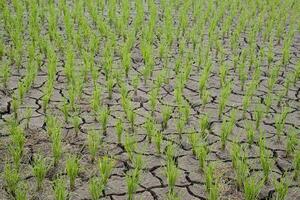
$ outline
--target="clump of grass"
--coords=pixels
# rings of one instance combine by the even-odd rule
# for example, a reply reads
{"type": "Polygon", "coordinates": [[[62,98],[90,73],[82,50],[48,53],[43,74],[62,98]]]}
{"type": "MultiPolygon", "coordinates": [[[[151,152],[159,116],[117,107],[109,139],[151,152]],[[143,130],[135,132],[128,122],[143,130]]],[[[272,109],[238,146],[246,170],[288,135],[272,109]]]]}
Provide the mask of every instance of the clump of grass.
{"type": "Polygon", "coordinates": [[[286,150],[287,157],[288,156],[292,155],[295,151],[297,147],[299,141],[297,135],[296,129],[289,129],[287,137],[286,150]]]}
{"type": "Polygon", "coordinates": [[[211,200],[215,200],[219,199],[219,185],[214,175],[215,168],[214,167],[212,164],[210,164],[205,168],[204,172],[205,176],[205,181],[206,191],[208,194],[208,199],[211,200]]]}
{"type": "Polygon", "coordinates": [[[169,161],[168,160],[166,167],[166,175],[168,184],[169,192],[170,193],[174,193],[175,184],[177,179],[178,179],[179,173],[179,171],[176,166],[173,160],[169,161]]]}
{"type": "Polygon", "coordinates": [[[100,108],[98,112],[98,121],[100,124],[102,128],[103,134],[106,135],[107,127],[108,120],[110,111],[109,110],[107,107],[108,106],[104,106],[100,108]]]}
{"type": "Polygon", "coordinates": [[[196,156],[198,160],[200,169],[203,170],[205,170],[207,155],[208,157],[208,149],[206,145],[202,143],[203,144],[198,145],[195,150],[196,156]]]}
{"type": "Polygon", "coordinates": [[[90,131],[88,133],[87,139],[89,152],[91,156],[91,158],[92,164],[94,162],[100,145],[101,145],[101,141],[100,134],[94,130],[90,131]]]}
{"type": "Polygon", "coordinates": [[[54,196],[55,200],[66,200],[67,198],[67,192],[65,180],[61,178],[58,178],[54,180],[53,184],[54,196]]]}
{"type": "Polygon", "coordinates": [[[102,183],[104,187],[107,185],[108,180],[115,165],[115,161],[111,158],[107,156],[103,156],[105,157],[100,158],[98,162],[98,167],[100,172],[101,178],[102,183]]]}
{"type": "Polygon", "coordinates": [[[66,164],[66,170],[68,177],[69,175],[70,183],[70,189],[73,190],[75,189],[75,181],[77,176],[79,172],[79,161],[77,157],[73,155],[72,155],[67,159],[66,164]]]}
{"type": "Polygon", "coordinates": [[[279,181],[275,180],[274,181],[274,186],[276,194],[276,200],[285,200],[286,198],[287,193],[288,195],[289,184],[290,184],[288,180],[286,179],[288,178],[280,178],[280,180],[279,181]]]}
{"type": "Polygon", "coordinates": [[[136,140],[134,136],[131,136],[127,133],[125,137],[124,147],[128,155],[130,160],[133,160],[134,153],[137,147],[137,145],[136,140]]]}
{"type": "Polygon", "coordinates": [[[172,110],[169,106],[164,106],[162,110],[162,128],[165,129],[167,128],[167,125],[169,120],[171,116],[172,110]]]}
{"type": "Polygon", "coordinates": [[[121,139],[122,139],[123,128],[124,130],[123,126],[123,123],[121,119],[118,119],[115,126],[117,136],[118,144],[121,144],[122,143],[121,139]]]}
{"type": "Polygon", "coordinates": [[[146,123],[145,121],[144,127],[145,127],[148,139],[149,144],[150,143],[152,142],[152,138],[154,137],[155,130],[155,126],[154,121],[152,117],[148,117],[146,120],[146,123]]]}
{"type": "Polygon", "coordinates": [[[244,192],[245,200],[256,200],[258,197],[260,191],[263,185],[264,181],[256,181],[256,178],[252,177],[249,177],[245,179],[244,184],[244,192]]]}
{"type": "Polygon", "coordinates": [[[3,179],[4,177],[5,184],[9,192],[13,195],[15,195],[18,185],[18,184],[21,179],[19,172],[9,164],[6,164],[4,170],[3,175],[4,175],[3,179]]]}
{"type": "Polygon", "coordinates": [[[163,140],[163,136],[161,132],[157,131],[156,131],[154,135],[154,139],[156,150],[158,154],[161,154],[161,145],[163,140]]]}
{"type": "Polygon", "coordinates": [[[100,197],[103,190],[104,189],[100,178],[96,177],[94,177],[90,179],[88,187],[90,195],[92,199],[93,200],[98,200],[100,197]]]}
{"type": "Polygon", "coordinates": [[[200,118],[199,122],[200,132],[202,137],[205,138],[207,135],[210,129],[210,125],[209,118],[207,114],[206,114],[200,118]]]}
{"type": "Polygon", "coordinates": [[[264,174],[264,180],[265,182],[268,181],[270,172],[271,172],[273,163],[272,164],[272,160],[269,157],[268,153],[266,152],[265,145],[265,138],[261,137],[259,141],[260,153],[260,160],[261,164],[264,174]]]}
{"type": "Polygon", "coordinates": [[[251,148],[253,143],[254,143],[255,131],[251,123],[248,121],[246,124],[246,131],[248,143],[251,148]]]}
{"type": "Polygon", "coordinates": [[[299,151],[295,152],[293,161],[294,173],[294,180],[297,180],[299,178],[300,172],[300,151],[298,150],[299,151]]]}
{"type": "Polygon", "coordinates": [[[133,200],[134,196],[135,193],[138,187],[140,174],[140,171],[136,169],[129,171],[126,175],[127,190],[128,194],[128,200],[133,200]]]}
{"type": "Polygon", "coordinates": [[[37,182],[37,191],[40,191],[42,188],[42,184],[45,178],[47,172],[49,168],[49,166],[47,166],[46,159],[41,156],[42,155],[37,155],[35,159],[34,158],[34,163],[32,169],[33,174],[36,178],[37,182]]]}

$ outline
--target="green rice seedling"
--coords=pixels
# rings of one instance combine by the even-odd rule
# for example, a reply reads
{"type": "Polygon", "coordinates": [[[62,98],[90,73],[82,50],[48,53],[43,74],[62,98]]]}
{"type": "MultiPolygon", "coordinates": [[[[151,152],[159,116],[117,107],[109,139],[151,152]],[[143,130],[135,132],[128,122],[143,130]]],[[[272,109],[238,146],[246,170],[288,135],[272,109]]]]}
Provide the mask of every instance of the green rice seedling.
{"type": "Polygon", "coordinates": [[[208,166],[204,169],[205,177],[205,181],[206,191],[209,192],[212,187],[213,183],[214,184],[213,180],[214,182],[214,168],[212,164],[208,164],[208,166]]]}
{"type": "Polygon", "coordinates": [[[280,178],[280,180],[279,181],[275,180],[274,180],[273,184],[275,189],[276,195],[276,200],[285,200],[288,193],[289,186],[290,184],[287,178],[285,176],[284,178],[280,178]]]}
{"type": "Polygon", "coordinates": [[[165,171],[167,179],[168,186],[169,190],[169,193],[174,193],[174,190],[176,182],[179,176],[179,171],[176,166],[174,162],[175,161],[168,161],[166,167],[165,171]]]}
{"type": "Polygon", "coordinates": [[[76,115],[72,117],[72,124],[74,128],[76,136],[77,137],[80,130],[80,128],[81,118],[78,116],[76,115]]]}
{"type": "Polygon", "coordinates": [[[230,154],[232,162],[233,169],[236,169],[237,167],[237,163],[240,159],[241,161],[243,151],[240,145],[237,141],[234,141],[232,145],[230,150],[230,154]]]}
{"type": "Polygon", "coordinates": [[[231,93],[232,83],[230,82],[228,82],[224,87],[223,86],[220,94],[219,107],[218,115],[219,119],[221,119],[223,112],[225,108],[226,104],[228,100],[228,98],[231,93]]]}
{"type": "Polygon", "coordinates": [[[167,128],[167,125],[169,120],[171,116],[172,111],[171,107],[167,106],[164,106],[162,110],[162,128],[165,129],[167,128]]]}
{"type": "Polygon", "coordinates": [[[97,112],[100,108],[101,102],[101,89],[97,84],[94,88],[91,101],[90,102],[91,107],[96,117],[97,114],[97,112]]]}
{"type": "Polygon", "coordinates": [[[209,152],[207,147],[205,143],[204,145],[203,143],[201,144],[200,145],[196,147],[195,151],[197,159],[198,159],[199,165],[200,170],[204,171],[206,166],[206,162],[208,154],[208,152],[209,152]]]}
{"type": "Polygon", "coordinates": [[[109,77],[107,81],[108,95],[109,93],[108,98],[111,99],[112,99],[113,89],[113,87],[115,83],[114,79],[111,77],[109,77]]]}
{"type": "Polygon", "coordinates": [[[289,111],[289,107],[284,107],[282,110],[281,114],[277,114],[275,117],[275,121],[276,133],[278,141],[280,141],[281,135],[282,135],[285,124],[285,123],[287,116],[287,115],[289,111]]]}
{"type": "Polygon", "coordinates": [[[64,179],[60,178],[58,178],[54,180],[53,184],[54,196],[55,200],[65,200],[69,199],[67,197],[67,190],[66,185],[64,179]]]}
{"type": "Polygon", "coordinates": [[[246,116],[246,113],[251,103],[251,97],[249,95],[245,95],[243,98],[243,103],[242,101],[243,107],[243,118],[247,117],[246,116]]]}
{"type": "Polygon", "coordinates": [[[209,191],[208,196],[208,200],[217,200],[221,197],[218,196],[220,196],[219,191],[220,189],[218,183],[214,183],[216,184],[212,184],[209,191]]]}
{"type": "Polygon", "coordinates": [[[122,140],[122,135],[124,128],[122,120],[119,118],[116,123],[115,127],[117,136],[118,144],[121,144],[122,143],[121,138],[122,140]]]}
{"type": "Polygon", "coordinates": [[[136,112],[135,114],[134,110],[130,109],[129,108],[127,112],[126,112],[128,120],[131,126],[131,129],[134,133],[134,126],[136,118],[136,112]]]}
{"type": "Polygon", "coordinates": [[[63,152],[62,147],[62,140],[61,129],[62,128],[58,127],[53,132],[51,135],[51,146],[54,159],[54,166],[57,166],[58,163],[60,158],[61,158],[63,152]]]}
{"type": "Polygon", "coordinates": [[[134,199],[134,195],[138,187],[138,185],[140,180],[139,179],[140,174],[139,170],[136,169],[129,171],[126,175],[127,190],[128,194],[128,200],[132,200],[134,199]]]}
{"type": "Polygon", "coordinates": [[[30,119],[32,116],[32,111],[33,113],[32,108],[26,108],[25,113],[25,126],[28,130],[29,127],[30,119]]]}
{"type": "Polygon", "coordinates": [[[20,175],[17,169],[13,168],[11,165],[6,163],[4,168],[3,177],[7,188],[9,192],[13,195],[14,195],[17,189],[18,185],[18,184],[21,179],[20,175]]]}
{"type": "Polygon", "coordinates": [[[137,95],[137,90],[140,83],[140,77],[137,75],[133,77],[132,81],[132,85],[134,89],[134,95],[137,95]]]}
{"type": "Polygon", "coordinates": [[[174,161],[175,151],[174,145],[170,142],[167,146],[166,148],[166,152],[165,152],[167,159],[168,162],[174,161]]]}
{"type": "Polygon", "coordinates": [[[251,147],[254,142],[255,132],[255,131],[251,123],[248,121],[246,124],[246,131],[248,143],[250,147],[251,147]]]}
{"type": "Polygon", "coordinates": [[[161,154],[161,146],[163,139],[163,134],[158,131],[156,131],[156,133],[154,135],[154,139],[156,150],[158,154],[161,154]]]}
{"type": "Polygon", "coordinates": [[[264,116],[263,117],[264,113],[263,108],[261,104],[260,104],[256,107],[255,112],[256,127],[256,129],[259,129],[261,121],[264,116]]]}
{"type": "Polygon", "coordinates": [[[70,189],[73,191],[75,188],[75,181],[77,176],[79,172],[79,161],[77,157],[73,155],[69,156],[69,157],[66,162],[66,172],[69,177],[70,181],[70,189]]]}
{"type": "Polygon", "coordinates": [[[101,179],[97,177],[92,177],[89,181],[88,189],[91,197],[92,199],[93,200],[98,200],[100,197],[102,193],[104,188],[102,184],[101,179]]]}
{"type": "Polygon", "coordinates": [[[20,106],[20,100],[14,95],[11,103],[13,114],[14,112],[14,118],[17,119],[18,117],[18,110],[20,106]]]}
{"type": "Polygon", "coordinates": [[[90,131],[88,131],[88,134],[87,139],[89,152],[91,156],[91,158],[92,164],[94,162],[97,155],[97,153],[102,142],[100,136],[101,135],[94,130],[90,131]]]}
{"type": "Polygon", "coordinates": [[[115,165],[115,161],[111,158],[107,156],[103,156],[103,157],[99,159],[98,164],[99,171],[101,176],[101,180],[104,187],[106,186],[109,178],[115,165]]]}
{"type": "Polygon", "coordinates": [[[158,100],[157,98],[158,94],[158,90],[159,89],[155,88],[151,90],[149,94],[149,100],[151,112],[153,114],[156,108],[158,100]]]}
{"type": "Polygon", "coordinates": [[[36,179],[37,183],[37,191],[40,191],[42,189],[42,185],[49,167],[46,162],[47,162],[45,158],[44,159],[41,155],[37,155],[35,159],[34,158],[34,163],[32,167],[32,172],[36,179]]]}
{"type": "Polygon", "coordinates": [[[167,200],[180,200],[179,196],[177,195],[179,194],[174,193],[170,193],[168,192],[167,196],[167,200]]]}
{"type": "Polygon", "coordinates": [[[294,153],[293,165],[294,169],[294,180],[297,180],[300,174],[300,152],[298,149],[298,151],[294,153]]]}
{"type": "Polygon", "coordinates": [[[155,130],[155,126],[153,118],[151,116],[147,118],[145,122],[144,127],[145,127],[148,139],[149,144],[150,143],[152,142],[152,138],[154,137],[155,130]]]}
{"type": "Polygon", "coordinates": [[[203,110],[209,101],[210,95],[209,91],[205,89],[205,91],[204,89],[201,96],[202,102],[202,104],[203,110]]]}
{"type": "Polygon", "coordinates": [[[272,94],[270,93],[269,92],[265,98],[265,100],[266,108],[265,113],[268,114],[270,110],[272,103],[272,94]]]}
{"type": "Polygon", "coordinates": [[[243,183],[246,179],[249,173],[249,168],[246,162],[246,161],[239,159],[238,161],[237,159],[235,171],[237,184],[238,189],[241,189],[243,185],[243,183]]]}
{"type": "Polygon", "coordinates": [[[223,65],[220,65],[219,70],[220,78],[220,82],[221,88],[225,83],[226,81],[227,69],[225,64],[221,64],[223,65]]]}
{"type": "Polygon", "coordinates": [[[10,67],[9,67],[8,63],[4,63],[1,70],[2,72],[1,81],[5,89],[6,88],[7,88],[8,81],[10,77],[11,73],[10,67]]]}
{"type": "Polygon", "coordinates": [[[97,118],[102,128],[103,134],[106,135],[107,127],[108,120],[110,112],[107,106],[104,106],[100,108],[98,112],[98,118],[97,118]]]}
{"type": "Polygon", "coordinates": [[[229,121],[226,121],[224,120],[221,127],[221,133],[220,137],[221,141],[221,146],[222,150],[224,150],[226,145],[227,140],[229,136],[229,134],[231,134],[232,129],[230,128],[231,124],[229,121]]]}
{"type": "Polygon", "coordinates": [[[133,160],[133,155],[137,147],[136,139],[132,136],[131,136],[127,133],[125,137],[124,147],[128,155],[130,160],[133,160]]]}
{"type": "Polygon", "coordinates": [[[21,161],[23,154],[23,148],[19,147],[20,146],[12,145],[10,144],[8,148],[9,152],[11,156],[16,169],[19,170],[20,168],[21,161]]]}
{"type": "Polygon", "coordinates": [[[260,162],[263,170],[264,176],[264,180],[265,182],[268,181],[270,172],[271,172],[273,163],[272,160],[271,158],[270,160],[268,153],[266,152],[265,145],[265,139],[264,137],[260,137],[259,143],[260,151],[260,162]]]}
{"type": "Polygon", "coordinates": [[[196,155],[196,149],[199,143],[200,139],[201,138],[197,135],[199,134],[196,134],[194,130],[190,131],[193,132],[188,136],[189,144],[191,145],[193,154],[196,155]]]}
{"type": "Polygon", "coordinates": [[[289,156],[293,154],[295,152],[299,141],[297,135],[296,129],[292,128],[294,129],[289,129],[289,132],[287,136],[286,148],[286,152],[287,156],[289,156]]]}
{"type": "Polygon", "coordinates": [[[200,118],[199,121],[200,132],[202,137],[205,138],[209,132],[210,128],[209,116],[206,114],[200,118]]]}
{"type": "Polygon", "coordinates": [[[28,187],[25,183],[26,182],[19,182],[15,192],[15,200],[23,200],[27,199],[27,195],[28,187]]]}
{"type": "Polygon", "coordinates": [[[245,200],[255,200],[257,199],[261,189],[264,183],[262,179],[262,181],[256,181],[254,177],[249,177],[244,180],[244,192],[245,200]]]}
{"type": "Polygon", "coordinates": [[[182,137],[182,134],[185,126],[185,122],[186,123],[184,119],[180,118],[176,120],[176,130],[177,130],[179,134],[179,138],[181,141],[182,137]]]}

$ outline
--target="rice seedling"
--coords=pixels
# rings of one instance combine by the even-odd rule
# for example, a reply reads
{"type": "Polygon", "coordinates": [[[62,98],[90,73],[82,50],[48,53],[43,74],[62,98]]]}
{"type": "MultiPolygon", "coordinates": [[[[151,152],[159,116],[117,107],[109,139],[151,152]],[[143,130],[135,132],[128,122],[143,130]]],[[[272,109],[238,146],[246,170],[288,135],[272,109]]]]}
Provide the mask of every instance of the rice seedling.
{"type": "Polygon", "coordinates": [[[110,112],[108,108],[109,107],[104,106],[100,108],[98,112],[98,116],[97,119],[100,124],[102,128],[103,134],[106,135],[107,127],[108,120],[110,112]]]}
{"type": "Polygon", "coordinates": [[[189,144],[191,145],[192,149],[193,155],[196,155],[196,149],[200,141],[200,136],[199,138],[198,134],[196,134],[194,130],[190,131],[193,132],[188,136],[189,144]]]}
{"type": "Polygon", "coordinates": [[[136,112],[135,114],[134,110],[130,109],[129,108],[126,112],[127,117],[131,127],[131,129],[134,133],[134,127],[136,116],[136,112]]]}
{"type": "Polygon", "coordinates": [[[104,188],[103,187],[102,183],[100,178],[96,177],[92,177],[89,181],[89,183],[88,187],[90,195],[92,199],[93,200],[98,200],[100,197],[104,188]]]}
{"type": "Polygon", "coordinates": [[[245,160],[241,159],[239,159],[238,161],[237,159],[235,170],[236,177],[236,181],[238,189],[242,189],[243,184],[247,177],[249,173],[249,168],[245,160]]]}
{"type": "Polygon", "coordinates": [[[177,180],[179,175],[179,171],[176,166],[173,160],[167,162],[166,169],[165,168],[166,172],[165,171],[167,179],[167,180],[169,191],[169,193],[174,193],[175,184],[177,180]]]}
{"type": "Polygon", "coordinates": [[[196,147],[195,151],[197,159],[198,159],[200,170],[204,171],[205,170],[206,162],[209,151],[206,145],[206,144],[201,143],[203,144],[200,144],[200,145],[196,147]]]}
{"type": "Polygon", "coordinates": [[[255,131],[252,124],[248,121],[246,124],[246,131],[248,143],[250,147],[251,147],[254,142],[255,132],[255,131]]]}
{"type": "Polygon", "coordinates": [[[263,181],[257,181],[256,178],[252,177],[249,177],[245,179],[244,184],[244,195],[246,200],[256,200],[258,197],[260,191],[262,187],[264,182],[263,181]]]}
{"type": "Polygon", "coordinates": [[[105,187],[107,184],[109,178],[115,165],[115,161],[111,158],[107,156],[104,156],[98,160],[98,166],[101,177],[101,184],[105,187]]]}
{"type": "Polygon", "coordinates": [[[149,100],[151,112],[153,114],[156,108],[158,100],[157,98],[158,94],[158,90],[159,89],[155,88],[151,90],[149,94],[149,100]]]}
{"type": "Polygon", "coordinates": [[[8,81],[10,77],[11,73],[10,67],[9,66],[7,62],[3,64],[2,67],[1,72],[2,70],[1,81],[2,83],[4,88],[7,88],[8,81]]]}
{"type": "Polygon", "coordinates": [[[167,125],[169,120],[171,116],[172,110],[170,106],[164,106],[162,110],[162,128],[165,129],[167,128],[167,125]]]}
{"type": "Polygon", "coordinates": [[[19,182],[15,192],[15,199],[18,200],[22,200],[27,199],[27,195],[28,187],[25,183],[26,182],[19,182]]]}
{"type": "Polygon", "coordinates": [[[40,191],[42,189],[42,185],[45,178],[47,172],[49,168],[49,166],[47,166],[46,159],[41,156],[42,155],[37,155],[34,160],[34,163],[32,167],[32,172],[36,179],[37,183],[37,191],[40,191]]]}
{"type": "Polygon", "coordinates": [[[136,169],[132,169],[134,170],[129,171],[126,175],[127,190],[128,196],[128,200],[132,200],[134,199],[134,195],[138,187],[138,186],[140,179],[139,181],[140,172],[136,169]]]}
{"type": "Polygon", "coordinates": [[[285,123],[287,116],[287,115],[289,111],[289,107],[285,107],[283,108],[281,113],[276,115],[275,117],[275,121],[276,133],[278,141],[280,141],[281,135],[282,135],[285,124],[285,123]]]}
{"type": "Polygon", "coordinates": [[[298,139],[296,129],[289,129],[287,137],[286,149],[286,153],[288,157],[289,156],[293,154],[296,150],[298,143],[298,139]]]}
{"type": "Polygon", "coordinates": [[[152,142],[152,138],[154,137],[155,130],[155,126],[154,121],[152,117],[148,117],[145,122],[144,127],[145,127],[148,139],[149,144],[150,143],[152,142]]]}
{"type": "Polygon", "coordinates": [[[122,142],[121,138],[122,138],[123,131],[124,129],[122,120],[119,118],[116,123],[115,127],[117,136],[118,144],[121,144],[122,142]]]}
{"type": "Polygon", "coordinates": [[[9,192],[13,195],[14,195],[17,189],[19,181],[21,180],[20,174],[19,174],[18,170],[12,167],[11,164],[5,164],[3,175],[3,178],[5,182],[5,184],[9,192]]]}
{"type": "Polygon", "coordinates": [[[32,116],[32,112],[33,112],[31,108],[26,108],[25,113],[25,126],[27,130],[29,127],[30,119],[32,116]]]}
{"type": "Polygon", "coordinates": [[[200,118],[199,121],[200,132],[202,137],[205,138],[209,132],[210,128],[209,116],[206,114],[200,118]]]}
{"type": "Polygon", "coordinates": [[[300,151],[298,150],[299,151],[295,152],[293,161],[294,173],[294,180],[297,180],[299,178],[300,172],[300,151]]]}
{"type": "Polygon", "coordinates": [[[137,90],[140,83],[140,78],[137,74],[136,76],[134,76],[132,80],[132,84],[134,89],[134,95],[137,95],[137,90]]]}
{"type": "Polygon", "coordinates": [[[157,153],[160,154],[161,154],[161,146],[163,139],[163,134],[158,131],[156,131],[154,135],[154,141],[157,153]]]}
{"type": "Polygon", "coordinates": [[[261,122],[262,119],[264,114],[263,109],[261,104],[260,104],[256,107],[255,112],[256,127],[256,129],[259,129],[261,122]]]}
{"type": "Polygon", "coordinates": [[[77,137],[80,130],[80,128],[81,118],[78,116],[76,115],[72,117],[72,123],[75,131],[76,137],[77,137]]]}
{"type": "Polygon", "coordinates": [[[62,146],[62,141],[61,130],[62,129],[58,128],[51,134],[51,142],[52,142],[51,144],[52,152],[54,160],[54,166],[58,166],[57,165],[63,153],[62,146]]]}
{"type": "Polygon", "coordinates": [[[126,134],[124,143],[124,147],[128,155],[130,160],[133,160],[133,155],[137,147],[137,143],[135,138],[134,136],[130,136],[127,132],[126,134]]]}
{"type": "Polygon", "coordinates": [[[73,155],[71,155],[66,161],[66,167],[65,165],[67,175],[69,176],[70,185],[70,189],[73,191],[75,188],[75,182],[77,175],[78,177],[79,169],[79,161],[77,157],[73,155]]]}
{"type": "Polygon", "coordinates": [[[183,129],[184,129],[186,121],[184,119],[181,118],[176,120],[177,121],[176,124],[176,130],[177,130],[179,134],[179,138],[181,141],[182,137],[183,129]]]}
{"type": "Polygon", "coordinates": [[[58,178],[54,180],[53,184],[54,196],[55,200],[64,200],[68,199],[67,196],[67,190],[65,182],[65,180],[61,178],[58,178]]]}
{"type": "Polygon", "coordinates": [[[281,177],[279,181],[275,180],[274,179],[273,183],[275,190],[276,194],[276,198],[274,199],[278,200],[282,200],[286,199],[286,197],[288,193],[290,183],[289,182],[287,178],[285,177],[281,177]]]}
{"type": "Polygon", "coordinates": [[[100,146],[102,142],[100,136],[101,135],[94,130],[90,131],[88,131],[87,141],[88,145],[89,152],[91,156],[91,158],[92,164],[94,162],[98,151],[100,146]]]}

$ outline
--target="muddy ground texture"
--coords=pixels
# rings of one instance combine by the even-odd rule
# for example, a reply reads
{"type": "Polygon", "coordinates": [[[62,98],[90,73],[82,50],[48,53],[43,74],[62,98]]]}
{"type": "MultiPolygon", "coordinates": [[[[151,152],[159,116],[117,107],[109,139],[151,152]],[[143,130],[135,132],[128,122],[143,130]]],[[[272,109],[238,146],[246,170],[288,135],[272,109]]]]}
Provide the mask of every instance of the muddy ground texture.
{"type": "MultiPolygon", "coordinates": [[[[214,50],[211,51],[212,64],[212,72],[207,84],[207,88],[211,94],[210,100],[206,107],[202,109],[198,89],[198,82],[200,74],[195,63],[193,64],[191,74],[187,83],[184,88],[183,98],[187,101],[191,108],[190,116],[181,140],[177,131],[175,122],[179,114],[174,98],[175,74],[173,65],[179,47],[175,44],[169,59],[169,83],[162,86],[158,98],[159,102],[154,115],[159,128],[162,120],[161,109],[163,105],[170,105],[173,110],[171,118],[166,129],[162,131],[163,135],[163,149],[170,141],[176,146],[176,154],[175,159],[181,175],[176,183],[176,191],[181,199],[189,200],[196,199],[206,199],[204,174],[199,169],[198,161],[192,153],[188,139],[189,131],[193,128],[198,129],[199,118],[207,112],[210,120],[210,132],[207,137],[210,152],[207,161],[216,164],[216,171],[221,178],[220,195],[222,199],[244,199],[242,191],[238,191],[235,182],[235,177],[230,156],[230,147],[234,139],[239,141],[244,148],[247,154],[251,175],[261,177],[263,173],[259,158],[258,133],[255,137],[255,142],[251,149],[247,144],[246,131],[244,125],[246,121],[255,120],[253,110],[257,101],[265,104],[264,98],[267,94],[268,64],[263,64],[261,80],[245,118],[242,117],[242,100],[245,93],[241,88],[237,73],[230,67],[228,79],[234,79],[234,86],[223,115],[228,116],[233,108],[238,109],[237,121],[225,149],[221,151],[220,134],[221,121],[218,117],[218,106],[220,90],[220,80],[218,70],[219,65],[214,50]]],[[[75,190],[70,192],[70,199],[79,200],[90,199],[88,188],[88,180],[98,172],[97,165],[90,162],[90,157],[87,147],[87,131],[93,129],[101,131],[99,123],[95,120],[91,111],[90,104],[93,88],[91,79],[84,83],[83,96],[75,102],[80,109],[80,132],[76,138],[75,133],[71,123],[65,122],[61,109],[64,99],[68,99],[67,92],[67,81],[63,70],[64,66],[63,56],[59,56],[54,91],[47,110],[62,122],[63,130],[63,156],[57,167],[49,169],[41,191],[36,193],[36,183],[31,171],[31,167],[33,155],[39,152],[51,160],[52,151],[45,123],[45,113],[42,108],[43,87],[47,80],[47,61],[44,61],[31,89],[25,96],[24,103],[20,106],[18,119],[21,125],[25,126],[24,112],[28,108],[32,108],[33,112],[27,129],[25,129],[26,137],[25,151],[21,161],[22,178],[28,185],[28,196],[32,199],[53,199],[52,181],[58,173],[68,181],[65,171],[65,161],[69,153],[80,155],[80,172],[76,180],[75,190]]],[[[154,83],[156,76],[162,69],[162,63],[159,58],[155,58],[155,69],[152,76],[145,85],[142,80],[135,95],[130,80],[136,75],[142,73],[144,63],[141,55],[139,37],[137,37],[131,56],[132,66],[129,76],[126,80],[134,108],[137,117],[134,125],[138,148],[135,154],[142,154],[144,163],[136,198],[145,200],[166,199],[168,188],[165,173],[166,157],[162,154],[157,154],[153,143],[148,143],[146,132],[143,125],[150,111],[149,100],[149,91],[154,83]]],[[[125,175],[132,166],[124,147],[117,143],[117,137],[115,131],[115,124],[118,118],[122,118],[128,131],[129,126],[120,102],[120,92],[118,86],[114,84],[112,99],[108,99],[108,94],[105,84],[105,77],[99,66],[100,73],[98,84],[102,86],[102,103],[110,108],[107,135],[103,136],[103,143],[97,156],[108,155],[116,158],[116,165],[110,177],[102,199],[127,199],[127,191],[125,175]]],[[[283,176],[292,177],[293,173],[292,158],[286,156],[286,134],[289,128],[300,128],[300,84],[298,80],[295,85],[292,85],[283,100],[290,108],[281,140],[277,142],[274,116],[282,111],[274,97],[270,112],[262,121],[261,126],[266,133],[266,145],[274,164],[269,179],[275,179],[283,176]]],[[[1,88],[0,93],[0,156],[0,171],[3,171],[4,165],[9,159],[7,145],[9,141],[9,134],[5,124],[6,120],[13,115],[11,106],[12,96],[17,87],[17,83],[25,75],[25,69],[17,70],[15,66],[11,65],[12,75],[9,80],[7,88],[1,88]]],[[[283,87],[283,83],[288,72],[293,71],[300,56],[300,34],[296,32],[291,48],[290,61],[286,68],[281,70],[273,91],[275,98],[283,87]]],[[[300,183],[291,179],[287,199],[300,199],[300,183]]],[[[267,182],[263,187],[259,195],[260,200],[273,198],[275,190],[271,182],[267,182]]],[[[232,67],[232,57],[228,38],[224,37],[222,41],[226,54],[226,63],[232,67]]],[[[274,64],[280,62],[281,58],[282,43],[274,42],[275,59],[274,64]]],[[[11,199],[4,186],[3,178],[1,178],[0,199],[11,199]]],[[[114,59],[114,68],[120,67],[121,63],[120,56],[116,55],[114,59]]],[[[240,40],[240,49],[247,45],[246,34],[240,40]]],[[[101,44],[99,57],[95,60],[96,66],[100,64],[102,44],[101,44]]],[[[82,63],[82,58],[76,58],[76,63],[82,63]]],[[[154,52],[158,52],[158,47],[153,44],[154,52]]],[[[26,57],[24,57],[22,66],[27,64],[26,57]]],[[[207,35],[205,35],[203,44],[207,43],[207,35]]],[[[258,38],[257,46],[261,45],[258,38]]],[[[6,38],[4,32],[1,37],[6,38]]]]}

